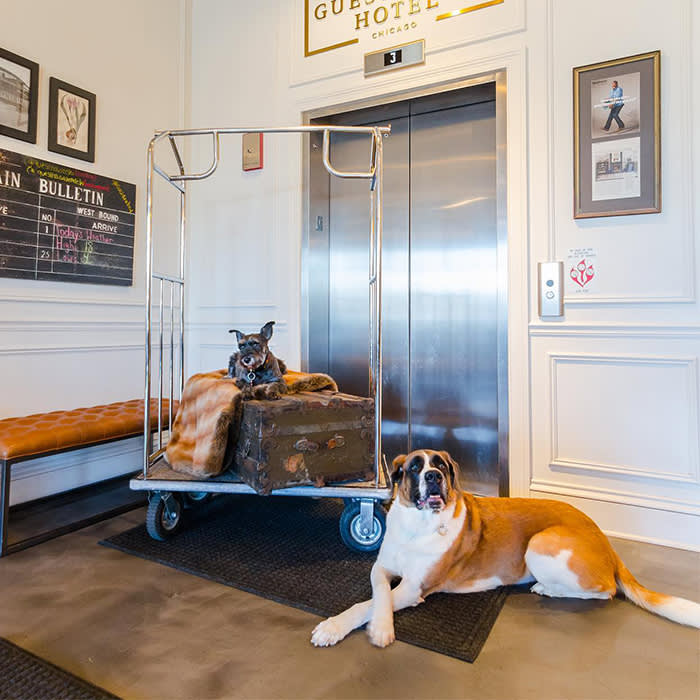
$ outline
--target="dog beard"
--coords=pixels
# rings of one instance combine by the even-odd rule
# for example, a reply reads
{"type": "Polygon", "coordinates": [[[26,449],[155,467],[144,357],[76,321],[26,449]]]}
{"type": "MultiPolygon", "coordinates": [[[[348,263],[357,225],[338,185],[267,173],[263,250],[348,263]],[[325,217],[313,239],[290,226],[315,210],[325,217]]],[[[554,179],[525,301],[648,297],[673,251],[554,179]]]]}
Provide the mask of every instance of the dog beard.
{"type": "Polygon", "coordinates": [[[246,371],[255,371],[264,365],[267,359],[267,354],[260,355],[259,353],[249,353],[251,354],[239,355],[238,361],[241,367],[246,371]]]}

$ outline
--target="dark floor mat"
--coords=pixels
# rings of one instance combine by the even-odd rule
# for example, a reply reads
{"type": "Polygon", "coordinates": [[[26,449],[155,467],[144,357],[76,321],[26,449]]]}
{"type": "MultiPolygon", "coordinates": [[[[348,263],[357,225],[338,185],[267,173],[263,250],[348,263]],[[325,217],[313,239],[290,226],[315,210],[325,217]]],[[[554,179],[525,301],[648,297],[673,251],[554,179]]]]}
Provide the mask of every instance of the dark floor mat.
{"type": "Polygon", "coordinates": [[[17,646],[8,640],[0,638],[0,700],[92,700],[113,699],[118,697],[94,685],[17,646]]]}
{"type": "MultiPolygon", "coordinates": [[[[101,544],[323,616],[335,615],[352,604],[371,597],[369,574],[375,555],[355,553],[347,549],[340,540],[338,523],[343,503],[334,499],[315,500],[302,498],[243,496],[222,496],[196,511],[189,511],[182,531],[167,542],[158,542],[150,538],[144,526],[138,526],[105,540],[101,544]]],[[[396,612],[395,622],[397,639],[473,663],[484,644],[509,591],[502,588],[488,592],[456,595],[434,594],[421,606],[396,612]]]]}

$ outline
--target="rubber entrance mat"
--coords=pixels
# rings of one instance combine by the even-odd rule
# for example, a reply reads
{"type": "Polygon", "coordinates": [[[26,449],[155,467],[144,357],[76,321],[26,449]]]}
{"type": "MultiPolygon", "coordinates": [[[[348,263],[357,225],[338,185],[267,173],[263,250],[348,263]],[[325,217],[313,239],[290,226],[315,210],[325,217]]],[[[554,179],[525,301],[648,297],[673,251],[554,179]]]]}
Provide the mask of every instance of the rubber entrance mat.
{"type": "MultiPolygon", "coordinates": [[[[337,524],[344,504],[334,499],[319,499],[225,495],[195,510],[186,511],[182,531],[166,542],[151,540],[143,524],[105,540],[101,544],[323,616],[335,615],[355,603],[371,597],[369,574],[376,555],[351,552],[341,541],[337,524]]],[[[396,636],[399,640],[473,663],[484,644],[508,594],[508,589],[501,588],[492,591],[459,595],[433,594],[424,604],[395,613],[396,636]]]]}
{"type": "Polygon", "coordinates": [[[0,637],[0,700],[92,700],[113,699],[118,697],[66,671],[0,637]]]}

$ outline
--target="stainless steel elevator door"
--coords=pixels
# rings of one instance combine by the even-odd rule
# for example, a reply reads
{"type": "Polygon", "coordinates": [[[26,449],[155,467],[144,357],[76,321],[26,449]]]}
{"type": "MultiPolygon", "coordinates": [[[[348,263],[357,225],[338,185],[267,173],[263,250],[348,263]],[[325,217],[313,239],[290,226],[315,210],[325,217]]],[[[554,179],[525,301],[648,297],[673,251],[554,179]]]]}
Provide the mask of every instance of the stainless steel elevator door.
{"type": "MultiPolygon", "coordinates": [[[[448,450],[460,465],[463,487],[483,495],[499,494],[498,295],[496,189],[496,103],[492,91],[472,89],[338,116],[333,121],[348,124],[392,124],[392,135],[384,141],[383,351],[383,447],[389,461],[397,454],[422,447],[448,450]]],[[[368,309],[369,219],[367,182],[329,178],[324,203],[314,210],[312,193],[311,220],[317,210],[327,213],[328,228],[310,240],[309,261],[317,279],[309,279],[309,369],[330,372],[344,392],[368,395],[368,309]],[[320,279],[325,260],[328,275],[320,279]]],[[[336,169],[363,170],[368,160],[368,139],[335,135],[332,140],[331,159],[336,169]]]]}
{"type": "Polygon", "coordinates": [[[411,118],[410,261],[410,439],[411,449],[426,447],[447,450],[459,463],[468,488],[479,493],[498,494],[497,295],[495,101],[418,115],[411,118]]]}
{"type": "MultiPolygon", "coordinates": [[[[343,391],[367,396],[369,389],[368,349],[369,335],[369,288],[367,283],[369,264],[369,199],[367,182],[330,178],[328,370],[343,391]]],[[[408,232],[409,228],[409,162],[408,117],[392,119],[392,136],[385,140],[383,253],[383,292],[382,306],[384,411],[383,416],[383,449],[389,458],[406,451],[408,430],[409,286],[408,232]]],[[[343,170],[363,170],[369,156],[369,139],[340,133],[332,140],[332,163],[343,170]]]]}

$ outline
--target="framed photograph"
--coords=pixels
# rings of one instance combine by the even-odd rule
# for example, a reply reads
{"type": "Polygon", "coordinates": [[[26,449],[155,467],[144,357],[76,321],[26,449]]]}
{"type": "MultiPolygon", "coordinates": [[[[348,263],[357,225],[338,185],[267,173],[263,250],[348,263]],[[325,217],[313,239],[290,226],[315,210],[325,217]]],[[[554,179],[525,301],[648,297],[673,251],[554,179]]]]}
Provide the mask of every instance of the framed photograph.
{"type": "Polygon", "coordinates": [[[95,161],[95,139],[96,95],[52,77],[51,76],[49,88],[49,119],[48,150],[91,162],[95,161]]]}
{"type": "Polygon", "coordinates": [[[658,213],[661,209],[660,78],[660,51],[656,51],[629,57],[573,68],[574,116],[574,219],[635,214],[658,213]]]}
{"type": "Polygon", "coordinates": [[[37,137],[37,117],[39,64],[0,48],[0,134],[32,143],[36,143],[37,137]]]}

